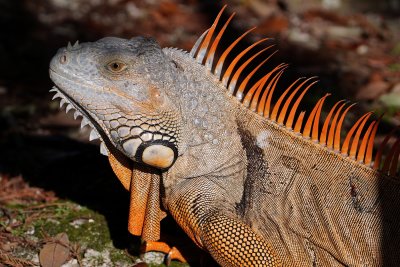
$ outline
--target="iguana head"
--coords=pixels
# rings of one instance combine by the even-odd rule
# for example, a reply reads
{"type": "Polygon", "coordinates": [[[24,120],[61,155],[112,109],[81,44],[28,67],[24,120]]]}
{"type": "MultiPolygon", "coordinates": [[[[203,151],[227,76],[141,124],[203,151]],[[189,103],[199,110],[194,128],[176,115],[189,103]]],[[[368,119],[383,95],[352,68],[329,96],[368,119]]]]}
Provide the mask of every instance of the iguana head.
{"type": "Polygon", "coordinates": [[[109,150],[113,145],[126,156],[135,161],[161,169],[167,169],[173,164],[177,157],[180,134],[180,118],[178,110],[169,98],[162,84],[171,84],[174,80],[176,65],[164,55],[160,47],[152,38],[137,37],[129,40],[109,37],[90,43],[77,44],[60,49],[50,62],[50,76],[56,86],[53,90],[57,92],[55,97],[62,97],[61,104],[68,102],[67,111],[72,108],[76,110],[75,115],[83,115],[83,124],[88,123],[93,129],[91,138],[99,137],[109,150]]]}

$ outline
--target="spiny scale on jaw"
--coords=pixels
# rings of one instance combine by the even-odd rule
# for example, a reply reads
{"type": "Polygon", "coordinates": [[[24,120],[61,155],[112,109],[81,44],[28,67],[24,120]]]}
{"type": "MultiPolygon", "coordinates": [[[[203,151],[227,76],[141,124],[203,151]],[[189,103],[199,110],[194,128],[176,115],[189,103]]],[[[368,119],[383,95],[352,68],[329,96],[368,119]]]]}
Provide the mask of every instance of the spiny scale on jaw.
{"type": "Polygon", "coordinates": [[[355,104],[348,105],[347,101],[341,100],[336,103],[327,115],[321,129],[318,127],[323,106],[325,99],[331,94],[327,94],[318,101],[308,117],[303,127],[303,121],[306,111],[297,113],[297,109],[306,92],[317,82],[314,77],[306,79],[301,78],[292,83],[281,95],[272,109],[271,103],[272,95],[287,64],[280,64],[257,81],[252,86],[248,85],[249,80],[259,69],[275,52],[263,61],[244,78],[241,84],[237,85],[242,72],[258,56],[273,46],[269,46],[256,53],[238,67],[237,66],[245,54],[264,41],[268,40],[268,38],[263,39],[251,45],[236,56],[229,64],[225,64],[227,58],[231,56],[231,52],[237,44],[256,27],[249,29],[224,50],[219,58],[215,57],[217,47],[227,27],[235,13],[231,15],[219,31],[219,21],[226,8],[226,4],[220,11],[211,27],[202,34],[190,51],[190,55],[199,63],[204,65],[212,73],[216,76],[227,89],[227,93],[233,96],[246,107],[269,120],[284,126],[287,130],[291,130],[334,151],[382,172],[393,177],[399,173],[397,169],[400,151],[400,138],[395,141],[381,164],[383,152],[395,130],[387,136],[378,149],[374,162],[371,161],[375,136],[382,117],[371,122],[365,131],[365,126],[372,113],[367,111],[353,126],[347,134],[342,145],[341,140],[342,126],[347,113],[355,104]],[[291,106],[288,117],[286,116],[289,106],[291,106]],[[296,101],[292,104],[294,97],[296,101]],[[295,121],[294,130],[292,127],[295,121]],[[223,74],[224,66],[226,70],[223,74]]]}
{"type": "MultiPolygon", "coordinates": [[[[62,106],[66,104],[67,104],[66,108],[66,112],[67,114],[70,110],[74,110],[74,119],[77,119],[78,117],[82,117],[81,124],[80,128],[82,129],[84,127],[88,125],[90,126],[91,130],[89,138],[89,141],[94,141],[92,140],[100,139],[101,143],[100,144],[100,153],[106,156],[109,154],[104,142],[100,136],[97,130],[94,126],[80,111],[75,108],[73,103],[70,102],[58,88],[54,86],[49,92],[55,92],[55,94],[52,99],[53,100],[58,99],[56,98],[61,98],[60,103],[60,108],[64,107],[62,106]]],[[[76,43],[70,48],[76,48],[77,43],[76,43]]],[[[69,45],[70,47],[70,42],[69,45]]]]}

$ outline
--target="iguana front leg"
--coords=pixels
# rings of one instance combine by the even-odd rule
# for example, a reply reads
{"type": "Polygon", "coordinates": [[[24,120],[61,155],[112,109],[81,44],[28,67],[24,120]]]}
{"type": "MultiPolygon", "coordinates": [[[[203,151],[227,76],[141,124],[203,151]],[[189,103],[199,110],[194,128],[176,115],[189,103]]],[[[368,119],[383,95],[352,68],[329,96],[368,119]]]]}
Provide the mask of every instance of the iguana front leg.
{"type": "Polygon", "coordinates": [[[276,255],[271,246],[248,226],[242,222],[224,213],[224,209],[215,205],[213,190],[209,190],[206,185],[188,180],[181,185],[178,190],[173,190],[171,197],[167,204],[169,211],[177,222],[196,244],[200,247],[208,251],[217,262],[223,266],[266,266],[271,267],[282,266],[282,262],[276,255]],[[199,189],[201,185],[202,190],[199,189]]]}

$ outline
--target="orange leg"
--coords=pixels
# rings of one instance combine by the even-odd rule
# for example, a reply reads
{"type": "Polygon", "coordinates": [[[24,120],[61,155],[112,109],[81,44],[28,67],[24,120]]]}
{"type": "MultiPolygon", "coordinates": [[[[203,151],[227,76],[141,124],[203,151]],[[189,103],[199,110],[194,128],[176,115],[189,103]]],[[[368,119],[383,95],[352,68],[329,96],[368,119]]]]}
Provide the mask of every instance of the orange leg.
{"type": "Polygon", "coordinates": [[[141,252],[144,253],[151,251],[155,251],[160,252],[167,254],[166,259],[166,264],[169,265],[172,259],[173,260],[178,260],[182,262],[187,262],[185,258],[182,255],[177,248],[173,247],[171,248],[170,246],[163,242],[151,241],[146,241],[148,242],[144,242],[141,248],[141,252]]]}

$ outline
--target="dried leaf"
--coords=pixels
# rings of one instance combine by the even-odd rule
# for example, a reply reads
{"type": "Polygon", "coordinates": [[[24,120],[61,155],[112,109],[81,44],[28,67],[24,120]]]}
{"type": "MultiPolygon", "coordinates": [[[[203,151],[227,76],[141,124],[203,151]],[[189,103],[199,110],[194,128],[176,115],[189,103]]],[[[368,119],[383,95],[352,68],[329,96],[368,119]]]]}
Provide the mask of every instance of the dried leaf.
{"type": "Polygon", "coordinates": [[[68,237],[66,233],[60,233],[55,237],[44,245],[40,252],[39,257],[40,263],[42,267],[58,267],[65,263],[69,257],[70,251],[69,247],[69,242],[68,237]]]}

